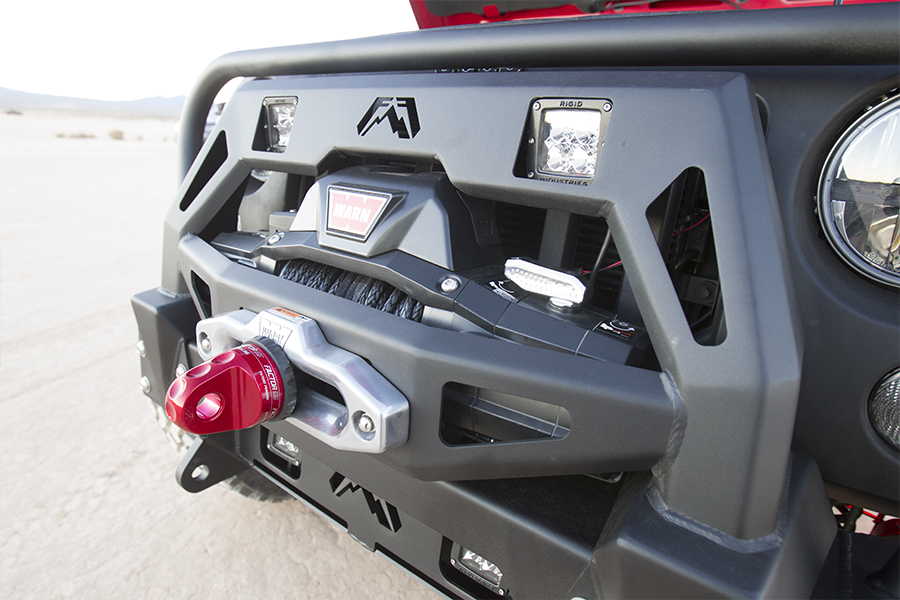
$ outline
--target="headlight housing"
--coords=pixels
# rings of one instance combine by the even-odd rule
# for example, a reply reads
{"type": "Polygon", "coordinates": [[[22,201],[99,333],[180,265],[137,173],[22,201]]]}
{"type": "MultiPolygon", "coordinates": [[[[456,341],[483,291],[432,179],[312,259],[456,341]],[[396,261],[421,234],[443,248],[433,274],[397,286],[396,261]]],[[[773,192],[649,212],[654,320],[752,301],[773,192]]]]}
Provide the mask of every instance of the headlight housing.
{"type": "Polygon", "coordinates": [[[820,178],[818,204],[819,218],[831,246],[846,263],[860,273],[883,284],[900,287],[900,95],[880,100],[846,130],[828,156],[820,178]]]}

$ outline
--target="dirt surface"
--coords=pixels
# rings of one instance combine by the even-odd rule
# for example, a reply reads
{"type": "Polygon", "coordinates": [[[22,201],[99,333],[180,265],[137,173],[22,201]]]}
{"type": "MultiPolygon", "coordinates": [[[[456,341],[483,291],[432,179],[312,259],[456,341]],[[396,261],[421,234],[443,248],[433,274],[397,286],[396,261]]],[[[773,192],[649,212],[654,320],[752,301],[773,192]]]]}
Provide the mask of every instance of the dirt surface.
{"type": "Polygon", "coordinates": [[[392,598],[439,598],[434,592],[362,546],[302,503],[260,504],[216,487],[194,496],[182,490],[173,479],[178,458],[156,426],[147,401],[138,388],[139,362],[134,350],[137,334],[128,297],[159,284],[163,216],[176,192],[175,122],[171,121],[127,120],[26,114],[22,116],[0,115],[0,500],[0,598],[392,598]]]}

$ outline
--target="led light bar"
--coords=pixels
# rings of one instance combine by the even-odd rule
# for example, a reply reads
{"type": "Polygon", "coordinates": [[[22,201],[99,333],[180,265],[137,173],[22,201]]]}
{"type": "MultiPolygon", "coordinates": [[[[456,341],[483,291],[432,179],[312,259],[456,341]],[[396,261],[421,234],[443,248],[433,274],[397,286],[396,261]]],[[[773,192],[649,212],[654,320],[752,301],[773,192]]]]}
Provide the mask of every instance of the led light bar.
{"type": "Polygon", "coordinates": [[[298,100],[294,97],[280,97],[276,98],[264,98],[263,107],[265,111],[268,136],[268,152],[284,152],[290,139],[298,100]]]}
{"type": "Polygon", "coordinates": [[[507,592],[501,586],[503,575],[502,571],[494,564],[474,552],[454,543],[451,552],[451,564],[461,572],[498,595],[503,596],[507,592]]]}
{"type": "Polygon", "coordinates": [[[597,99],[550,98],[535,100],[532,105],[531,124],[531,135],[529,139],[529,177],[562,182],[585,185],[595,177],[601,150],[603,145],[612,104],[609,100],[597,99]]]}
{"type": "Polygon", "coordinates": [[[576,276],[547,268],[517,257],[506,260],[504,274],[523,290],[550,298],[552,304],[560,308],[570,307],[581,304],[584,299],[586,288],[585,284],[576,276]]]}

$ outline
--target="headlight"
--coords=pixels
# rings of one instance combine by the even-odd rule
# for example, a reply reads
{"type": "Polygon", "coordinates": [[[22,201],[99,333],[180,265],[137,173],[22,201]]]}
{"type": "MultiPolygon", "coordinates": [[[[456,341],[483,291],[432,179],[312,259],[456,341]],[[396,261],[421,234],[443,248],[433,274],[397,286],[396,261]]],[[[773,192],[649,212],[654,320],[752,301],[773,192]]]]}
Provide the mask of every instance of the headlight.
{"type": "Polygon", "coordinates": [[[859,272],[879,282],[894,286],[900,286],[900,186],[900,96],[895,96],[870,109],[847,129],[830,153],[820,179],[818,204],[820,220],[830,244],[847,264],[859,272]]]}

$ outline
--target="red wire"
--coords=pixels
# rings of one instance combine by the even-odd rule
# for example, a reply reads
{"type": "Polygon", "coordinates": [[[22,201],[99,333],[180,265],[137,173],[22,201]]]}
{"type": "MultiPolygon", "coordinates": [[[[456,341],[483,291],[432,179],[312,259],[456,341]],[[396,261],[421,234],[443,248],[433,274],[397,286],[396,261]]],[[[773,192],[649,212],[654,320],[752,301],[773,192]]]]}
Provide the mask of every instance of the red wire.
{"type": "Polygon", "coordinates": [[[600,271],[604,271],[620,265],[622,264],[622,263],[621,259],[620,261],[614,263],[607,266],[602,269],[600,269],[600,271]]]}
{"type": "Polygon", "coordinates": [[[673,237],[684,233],[698,226],[710,218],[710,214],[709,213],[692,225],[673,233],[673,237]]]}
{"type": "MultiPolygon", "coordinates": [[[[692,225],[673,233],[673,237],[687,232],[696,227],[700,225],[710,218],[710,214],[708,213],[702,218],[698,221],[692,225]]],[[[621,260],[603,268],[598,271],[604,271],[618,266],[622,264],[621,260]]],[[[586,270],[582,270],[582,274],[587,274],[592,271],[586,270]]]]}

